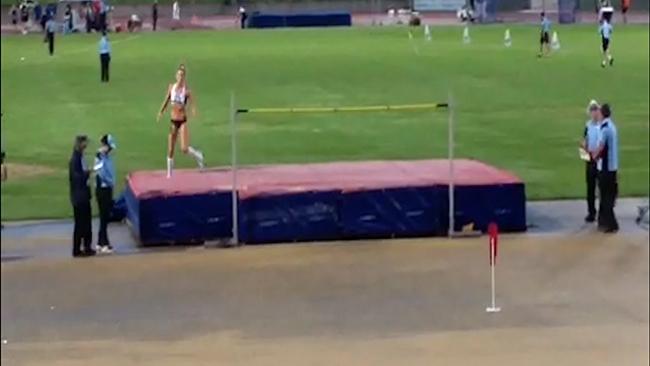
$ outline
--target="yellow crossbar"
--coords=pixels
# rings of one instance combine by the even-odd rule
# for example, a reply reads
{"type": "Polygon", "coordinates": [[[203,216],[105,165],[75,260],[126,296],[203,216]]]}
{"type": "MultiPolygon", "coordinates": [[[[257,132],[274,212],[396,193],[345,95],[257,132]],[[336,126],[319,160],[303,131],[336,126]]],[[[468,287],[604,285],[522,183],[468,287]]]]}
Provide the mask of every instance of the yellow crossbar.
{"type": "Polygon", "coordinates": [[[238,109],[236,113],[320,113],[343,112],[355,112],[378,111],[389,111],[412,110],[429,109],[448,108],[448,103],[426,103],[424,104],[385,105],[375,106],[354,106],[332,107],[307,107],[285,108],[260,108],[238,109]]]}

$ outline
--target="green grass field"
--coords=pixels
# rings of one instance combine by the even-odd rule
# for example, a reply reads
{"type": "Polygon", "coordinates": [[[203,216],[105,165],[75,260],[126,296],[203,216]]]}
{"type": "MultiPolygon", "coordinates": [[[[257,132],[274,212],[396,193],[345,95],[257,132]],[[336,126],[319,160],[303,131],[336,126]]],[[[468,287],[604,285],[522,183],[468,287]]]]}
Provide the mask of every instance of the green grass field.
{"type": "MultiPolygon", "coordinates": [[[[53,170],[45,175],[14,177],[2,185],[2,219],[52,218],[70,216],[66,167],[74,134],[85,132],[97,140],[102,133],[112,132],[118,140],[117,163],[119,175],[142,169],[164,169],[168,123],[154,121],[167,84],[172,81],[176,65],[183,60],[188,66],[188,78],[198,100],[199,117],[190,121],[192,144],[202,149],[210,166],[227,165],[229,160],[229,92],[235,91],[239,106],[324,106],[416,103],[445,100],[451,89],[457,102],[457,156],[475,158],[512,171],[525,180],[529,199],[582,197],[584,167],[577,157],[577,145],[586,119],[585,107],[590,98],[611,102],[619,129],[621,149],[620,189],[623,196],[648,196],[649,113],[648,26],[618,26],[613,43],[616,65],[602,70],[599,63],[599,39],[593,26],[558,27],[562,49],[548,59],[537,59],[537,26],[512,26],[513,48],[503,47],[503,26],[473,27],[471,45],[461,44],[461,27],[433,28],[433,41],[427,44],[418,30],[413,44],[409,43],[406,28],[370,28],[158,33],[114,35],[110,85],[100,85],[96,36],[77,35],[57,38],[56,57],[48,57],[40,36],[3,36],[1,44],[2,110],[2,140],[10,163],[42,165],[53,170]]],[[[241,118],[240,149],[243,164],[350,160],[444,158],[447,149],[445,112],[387,112],[307,115],[249,115],[241,118]]],[[[178,155],[177,167],[194,167],[192,159],[178,155]]]]}

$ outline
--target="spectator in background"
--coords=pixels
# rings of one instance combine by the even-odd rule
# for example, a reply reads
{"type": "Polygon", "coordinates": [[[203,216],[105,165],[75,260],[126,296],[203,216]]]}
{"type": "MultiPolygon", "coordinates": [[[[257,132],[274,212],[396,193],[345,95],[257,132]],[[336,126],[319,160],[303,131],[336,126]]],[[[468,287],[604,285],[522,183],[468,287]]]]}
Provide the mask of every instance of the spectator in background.
{"type": "Polygon", "coordinates": [[[609,104],[603,104],[600,109],[602,120],[600,125],[599,142],[597,149],[592,155],[592,158],[597,159],[598,178],[600,195],[600,207],[598,217],[598,229],[606,233],[614,233],[618,231],[619,227],[614,211],[615,202],[618,194],[618,183],[617,179],[618,161],[618,144],[617,129],[611,117],[611,110],[609,104]]]}
{"type": "Polygon", "coordinates": [[[153,31],[155,31],[157,30],[158,10],[158,1],[156,0],[154,0],[154,2],[152,6],[152,19],[153,31]]]}
{"type": "Polygon", "coordinates": [[[73,151],[69,163],[69,173],[70,193],[71,203],[73,207],[74,219],[73,248],[72,256],[77,257],[91,256],[97,254],[92,248],[92,227],[91,196],[90,189],[88,185],[88,179],[90,175],[90,171],[86,166],[84,159],[84,153],[88,144],[88,138],[84,135],[80,135],[75,138],[73,151]]]}
{"type": "Polygon", "coordinates": [[[54,52],[54,40],[56,28],[56,24],[52,16],[46,23],[46,32],[44,42],[48,43],[49,56],[53,56],[54,52]]]}
{"type": "Polygon", "coordinates": [[[71,5],[67,4],[65,8],[64,19],[64,34],[69,34],[72,30],[72,12],[71,5]]]}
{"type": "Polygon", "coordinates": [[[40,4],[41,3],[36,3],[33,10],[33,18],[37,23],[41,24],[41,30],[43,30],[44,26],[45,25],[41,23],[42,15],[43,12],[42,7],[40,4]]]}
{"type": "Polygon", "coordinates": [[[476,0],[477,10],[477,18],[481,24],[482,23],[485,22],[487,15],[487,1],[489,0],[476,0]]]}
{"type": "Polygon", "coordinates": [[[45,11],[43,11],[41,16],[39,20],[41,28],[44,33],[46,33],[46,26],[47,22],[49,19],[50,18],[48,9],[46,7],[45,11]]]}
{"type": "MultiPolygon", "coordinates": [[[[599,141],[600,125],[601,118],[600,113],[600,106],[594,99],[589,103],[587,111],[591,118],[587,121],[584,129],[583,140],[581,144],[582,148],[591,155],[597,151],[599,141]]],[[[598,179],[597,161],[593,158],[585,162],[586,167],[587,203],[588,213],[584,220],[589,224],[595,221],[597,213],[595,204],[596,194],[596,190],[598,179]]]]}
{"type": "Polygon", "coordinates": [[[16,28],[18,27],[18,12],[19,10],[17,5],[15,4],[11,6],[9,13],[10,13],[12,25],[16,28]]]}
{"type": "Polygon", "coordinates": [[[84,8],[85,22],[85,28],[87,33],[91,33],[92,27],[93,29],[94,17],[92,7],[90,4],[86,4],[84,8]]]}
{"type": "Polygon", "coordinates": [[[107,4],[102,0],[103,1],[99,1],[99,7],[100,5],[99,14],[99,28],[102,33],[106,32],[107,26],[107,4]]]}
{"type": "Polygon", "coordinates": [[[173,22],[172,30],[176,29],[177,26],[179,26],[180,20],[180,6],[177,0],[173,2],[172,10],[172,14],[173,22]]]}
{"type": "Polygon", "coordinates": [[[23,35],[28,33],[29,23],[29,8],[27,4],[25,3],[21,3],[19,7],[20,15],[20,19],[23,27],[22,31],[23,35]]]}
{"type": "Polygon", "coordinates": [[[101,69],[101,82],[109,82],[109,66],[111,58],[111,50],[110,43],[107,36],[106,32],[104,31],[100,39],[99,44],[100,67],[101,69]]]}
{"type": "Polygon", "coordinates": [[[627,13],[631,4],[631,0],[621,0],[621,12],[623,17],[624,23],[625,24],[627,24],[627,13]]]}
{"type": "Polygon", "coordinates": [[[112,151],[117,147],[111,134],[107,134],[100,138],[101,145],[96,155],[94,168],[93,170],[97,172],[96,177],[96,197],[99,209],[100,225],[98,236],[97,251],[101,253],[111,253],[113,249],[108,238],[107,229],[113,206],[113,189],[115,182],[115,170],[112,158],[112,151]]]}
{"type": "Polygon", "coordinates": [[[248,16],[246,10],[243,6],[240,6],[239,10],[240,20],[240,27],[241,29],[245,29],[246,27],[246,23],[248,16]]]}

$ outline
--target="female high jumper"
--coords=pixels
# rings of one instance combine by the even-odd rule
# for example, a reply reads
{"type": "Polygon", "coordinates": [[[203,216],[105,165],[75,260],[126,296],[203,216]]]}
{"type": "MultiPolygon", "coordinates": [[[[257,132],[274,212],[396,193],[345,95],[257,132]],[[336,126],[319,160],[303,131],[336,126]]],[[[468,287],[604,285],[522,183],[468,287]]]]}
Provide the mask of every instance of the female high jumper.
{"type": "Polygon", "coordinates": [[[183,63],[178,68],[176,74],[176,82],[169,85],[164,101],[158,115],[158,122],[169,104],[171,104],[171,126],[168,139],[167,172],[167,177],[170,178],[173,170],[173,161],[175,144],[180,131],[181,139],[181,149],[183,153],[188,153],[194,157],[200,169],[204,167],[203,154],[198,150],[189,145],[189,133],[187,123],[187,108],[190,104],[192,108],[192,117],[196,116],[196,109],[191,92],[187,85],[186,78],[186,69],[183,63]]]}

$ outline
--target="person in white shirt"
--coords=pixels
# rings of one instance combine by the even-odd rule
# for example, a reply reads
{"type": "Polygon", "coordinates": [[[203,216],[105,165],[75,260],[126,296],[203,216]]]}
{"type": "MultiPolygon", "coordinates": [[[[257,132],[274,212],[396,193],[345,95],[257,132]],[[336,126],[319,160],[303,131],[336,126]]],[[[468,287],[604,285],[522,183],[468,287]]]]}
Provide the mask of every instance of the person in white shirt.
{"type": "Polygon", "coordinates": [[[180,6],[178,2],[179,1],[174,1],[172,8],[172,16],[173,20],[178,21],[180,20],[180,6]]]}
{"type": "Polygon", "coordinates": [[[241,29],[245,29],[246,27],[246,23],[248,16],[246,9],[242,6],[239,7],[240,23],[240,27],[241,29]]]}

